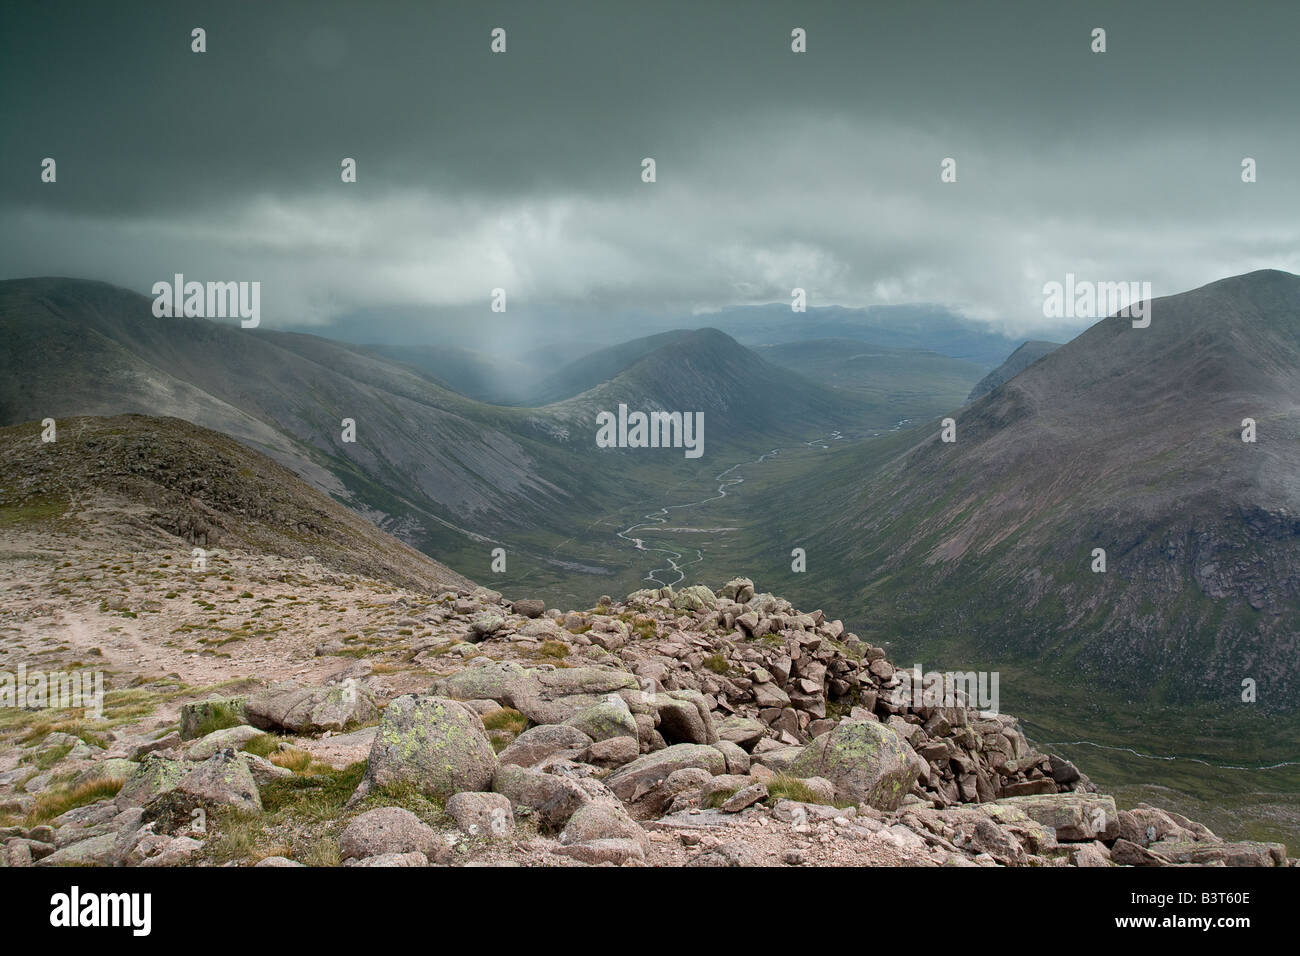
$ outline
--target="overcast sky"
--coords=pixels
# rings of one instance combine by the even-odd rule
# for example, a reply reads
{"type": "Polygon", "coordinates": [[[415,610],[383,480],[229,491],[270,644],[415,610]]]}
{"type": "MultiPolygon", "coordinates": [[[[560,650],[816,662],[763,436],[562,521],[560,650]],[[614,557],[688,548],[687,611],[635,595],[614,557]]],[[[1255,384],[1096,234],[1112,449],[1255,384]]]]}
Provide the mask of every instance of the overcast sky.
{"type": "Polygon", "coordinates": [[[415,317],[485,317],[491,288],[505,287],[511,312],[687,315],[737,304],[788,300],[792,286],[807,288],[811,305],[936,302],[1014,333],[1043,330],[1042,284],[1071,272],[1085,279],[1150,281],[1157,296],[1264,266],[1300,272],[1300,132],[1298,118],[1300,3],[758,3],[593,3],[221,3],[34,3],[6,12],[0,39],[0,276],[59,274],[104,279],[144,292],[164,278],[261,280],[264,326],[319,325],[359,310],[396,307],[415,317]],[[340,182],[342,158],[358,160],[358,183],[340,182]],[[192,27],[206,28],[207,53],[190,53],[192,27]],[[790,52],[792,28],[806,28],[808,53],[790,52]],[[1258,183],[1241,183],[1241,160],[1258,160],[1258,183]],[[492,28],[507,30],[507,53],[489,52],[492,28]],[[39,182],[45,156],[57,159],[57,184],[39,182]],[[939,182],[944,157],[957,159],[957,183],[939,182]],[[1092,28],[1106,28],[1106,53],[1090,52],[1092,28]],[[641,159],[656,159],[657,183],[641,182],[641,159]]]}

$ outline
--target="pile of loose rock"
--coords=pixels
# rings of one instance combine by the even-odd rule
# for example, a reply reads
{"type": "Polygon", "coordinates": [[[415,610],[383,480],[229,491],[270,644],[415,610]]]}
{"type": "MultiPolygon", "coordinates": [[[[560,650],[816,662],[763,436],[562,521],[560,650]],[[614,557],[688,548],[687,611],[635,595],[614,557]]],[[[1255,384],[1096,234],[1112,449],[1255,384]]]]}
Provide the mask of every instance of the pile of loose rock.
{"type": "MultiPolygon", "coordinates": [[[[901,669],[820,611],[806,613],[738,578],[722,587],[644,590],[584,612],[547,611],[539,601],[509,601],[486,589],[448,593],[414,615],[441,628],[442,638],[407,650],[406,658],[443,674],[426,691],[383,699],[368,665],[353,664],[323,686],[275,685],[246,696],[187,704],[178,730],[133,743],[129,752],[102,755],[103,772],[125,773],[126,783],[113,799],[65,813],[51,825],[0,832],[7,864],[169,865],[186,862],[203,846],[192,820],[217,810],[261,811],[259,788],[294,772],[238,748],[262,731],[348,741],[366,756],[366,773],[347,807],[355,813],[338,838],[339,859],[348,865],[404,866],[466,862],[741,865],[757,864],[1078,865],[1291,865],[1281,844],[1224,842],[1198,823],[1146,805],[1122,812],[1066,759],[1034,751],[1012,717],[976,710],[960,698],[927,705],[912,690],[920,675],[901,669]],[[444,807],[455,830],[441,830],[400,806],[360,807],[394,792],[416,792],[444,807]],[[213,708],[238,709],[246,724],[189,740],[213,708]]],[[[257,865],[300,865],[277,855],[257,865]]]]}

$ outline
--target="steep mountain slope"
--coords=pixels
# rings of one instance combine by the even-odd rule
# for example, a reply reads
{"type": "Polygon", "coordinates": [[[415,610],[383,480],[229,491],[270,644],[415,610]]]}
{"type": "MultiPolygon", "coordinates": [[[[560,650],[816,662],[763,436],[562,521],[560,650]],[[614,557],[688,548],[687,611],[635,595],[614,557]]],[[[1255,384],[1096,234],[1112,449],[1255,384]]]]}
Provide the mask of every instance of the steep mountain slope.
{"type": "Polygon", "coordinates": [[[773,535],[788,541],[798,528],[815,539],[820,566],[855,572],[802,584],[821,593],[853,594],[863,627],[922,653],[943,653],[995,663],[1032,660],[1040,672],[1080,673],[1144,698],[1241,700],[1243,678],[1257,682],[1261,707],[1294,707],[1300,678],[1300,277],[1269,270],[1221,281],[1188,293],[1155,300],[1150,328],[1134,330],[1129,319],[1109,317],[957,414],[957,443],[944,443],[935,429],[890,438],[838,457],[815,483],[790,490],[774,510],[773,535]],[[1258,421],[1258,443],[1242,442],[1242,421],[1258,421]],[[1096,548],[1106,549],[1106,572],[1091,571],[1096,548]]]}
{"type": "Polygon", "coordinates": [[[974,386],[967,397],[965,402],[972,402],[1013,378],[1022,371],[1044,356],[1060,347],[1059,343],[1037,340],[1030,340],[1018,347],[1000,366],[989,373],[974,386]]]}
{"type": "Polygon", "coordinates": [[[888,412],[892,419],[924,420],[958,406],[970,387],[984,372],[984,366],[925,350],[888,348],[871,345],[855,339],[816,339],[753,347],[754,353],[775,365],[793,370],[823,385],[853,390],[888,412]]]}
{"type": "Polygon", "coordinates": [[[108,418],[70,418],[56,421],[56,441],[44,442],[39,422],[0,428],[0,526],[9,532],[50,527],[85,536],[108,548],[107,538],[129,538],[143,548],[168,535],[203,549],[236,548],[294,558],[311,557],[343,570],[427,591],[474,586],[468,580],[382,532],[269,459],[225,436],[177,419],[127,415],[108,418]]]}
{"type": "Polygon", "coordinates": [[[601,349],[572,361],[544,378],[528,390],[528,404],[541,405],[559,402],[577,395],[617,376],[628,368],[659,349],[688,339],[693,333],[688,330],[675,330],[639,338],[601,349]]]}

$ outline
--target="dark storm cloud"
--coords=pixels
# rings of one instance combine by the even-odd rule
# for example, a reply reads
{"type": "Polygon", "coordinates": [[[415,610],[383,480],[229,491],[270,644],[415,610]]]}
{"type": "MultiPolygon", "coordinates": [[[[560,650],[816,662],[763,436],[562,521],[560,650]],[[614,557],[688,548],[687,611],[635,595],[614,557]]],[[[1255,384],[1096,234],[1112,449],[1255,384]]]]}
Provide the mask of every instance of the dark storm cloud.
{"type": "Polygon", "coordinates": [[[173,272],[264,280],[264,310],[276,324],[321,322],[364,306],[423,305],[458,313],[505,286],[513,308],[691,311],[788,297],[793,286],[807,287],[813,304],[937,301],[1018,330],[1041,322],[1041,283],[1070,271],[1099,279],[1149,279],[1158,295],[1259,266],[1300,269],[1294,46],[1300,14],[1291,4],[1022,4],[490,3],[262,4],[225,2],[206,4],[40,4],[11,14],[0,39],[0,110],[6,130],[0,164],[0,255],[5,275],[61,273],[106,278],[141,290],[173,272]],[[1259,160],[1259,183],[1240,183],[1241,157],[1259,160]],[[42,157],[58,159],[58,184],[39,183],[42,157]],[[508,30],[508,53],[488,53],[490,29],[508,30]],[[339,160],[357,158],[358,183],[339,183],[339,160]],[[958,183],[939,183],[939,160],[957,158],[958,183]],[[659,182],[640,183],[641,157],[656,157],[659,182]],[[790,53],[790,29],[807,29],[809,53],[790,53]],[[1089,31],[1107,29],[1108,53],[1090,53],[1089,31]],[[189,52],[192,27],[206,28],[208,53],[189,52]]]}

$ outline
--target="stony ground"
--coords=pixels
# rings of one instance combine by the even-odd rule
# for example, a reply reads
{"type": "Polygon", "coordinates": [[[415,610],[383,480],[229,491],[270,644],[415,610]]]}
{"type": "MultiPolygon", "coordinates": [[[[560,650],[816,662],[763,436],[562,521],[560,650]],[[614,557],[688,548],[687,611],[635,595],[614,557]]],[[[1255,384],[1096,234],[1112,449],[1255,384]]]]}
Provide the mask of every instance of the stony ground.
{"type": "Polygon", "coordinates": [[[7,865],[930,865],[1277,865],[1291,862],[1276,844],[1226,843],[1190,820],[1150,807],[1120,809],[1067,760],[1034,751],[1011,716],[979,712],[959,700],[918,705],[910,692],[913,679],[822,611],[804,612],[738,578],[718,588],[644,591],[588,609],[563,611],[480,588],[420,592],[332,569],[314,561],[217,547],[196,570],[186,544],[149,530],[127,536],[0,530],[0,672],[104,671],[107,692],[101,716],[70,708],[0,706],[0,862],[7,865]]]}

